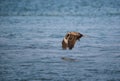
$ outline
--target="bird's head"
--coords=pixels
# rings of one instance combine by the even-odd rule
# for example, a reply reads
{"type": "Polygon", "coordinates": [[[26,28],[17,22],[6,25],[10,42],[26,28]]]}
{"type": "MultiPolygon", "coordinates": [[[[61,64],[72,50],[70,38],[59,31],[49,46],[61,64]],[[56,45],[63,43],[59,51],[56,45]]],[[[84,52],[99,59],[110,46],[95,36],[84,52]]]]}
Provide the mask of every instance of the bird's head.
{"type": "Polygon", "coordinates": [[[83,37],[83,34],[79,33],[77,33],[76,37],[77,35],[77,40],[80,40],[81,37],[83,37]]]}

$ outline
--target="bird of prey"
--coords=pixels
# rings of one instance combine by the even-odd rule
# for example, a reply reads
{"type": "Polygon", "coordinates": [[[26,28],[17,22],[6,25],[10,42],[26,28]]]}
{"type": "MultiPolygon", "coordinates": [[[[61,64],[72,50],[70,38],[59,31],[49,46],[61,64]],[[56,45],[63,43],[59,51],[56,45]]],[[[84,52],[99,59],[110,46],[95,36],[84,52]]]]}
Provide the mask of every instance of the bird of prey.
{"type": "Polygon", "coordinates": [[[72,49],[74,46],[77,40],[80,40],[81,36],[82,38],[83,36],[84,35],[78,32],[68,32],[63,39],[62,44],[62,48],[64,49],[68,49],[66,48],[72,49]]]}

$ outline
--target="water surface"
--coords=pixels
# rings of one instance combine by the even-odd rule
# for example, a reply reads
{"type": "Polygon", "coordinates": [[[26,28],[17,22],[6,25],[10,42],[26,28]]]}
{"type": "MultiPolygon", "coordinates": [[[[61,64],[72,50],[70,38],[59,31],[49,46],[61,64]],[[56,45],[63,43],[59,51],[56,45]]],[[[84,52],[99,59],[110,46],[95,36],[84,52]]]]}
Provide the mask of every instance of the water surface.
{"type": "Polygon", "coordinates": [[[0,81],[119,81],[120,79],[120,27],[119,2],[119,0],[115,0],[116,2],[115,4],[113,0],[97,1],[91,0],[85,0],[85,3],[83,0],[71,2],[67,0],[63,3],[60,1],[51,2],[51,0],[46,1],[46,0],[42,1],[36,0],[32,4],[32,0],[29,1],[25,0],[27,2],[20,2],[18,6],[18,1],[13,2],[7,0],[1,1],[0,8],[1,12],[0,13],[0,67],[0,81]],[[62,50],[61,46],[61,42],[65,34],[70,31],[76,31],[89,36],[87,37],[81,38],[81,40],[76,43],[75,47],[71,50],[62,50]],[[39,7],[34,5],[43,4],[47,4],[45,3],[50,3],[47,5],[39,7]],[[51,10],[58,12],[55,14],[53,14],[51,10]],[[63,57],[69,59],[67,60],[60,59],[63,57]],[[42,13],[42,10],[45,10],[45,14],[42,13]],[[1,4],[9,5],[8,7],[1,4]],[[48,7],[47,6],[54,4],[52,5],[54,6],[48,7]],[[74,59],[75,61],[68,60],[70,59],[74,59]],[[7,10],[10,13],[6,13],[7,10]],[[24,6],[19,6],[22,4],[24,6]],[[34,7],[29,7],[32,5],[34,7]],[[93,3],[90,2],[93,1],[93,3]],[[83,10],[83,12],[80,11],[83,10]]]}

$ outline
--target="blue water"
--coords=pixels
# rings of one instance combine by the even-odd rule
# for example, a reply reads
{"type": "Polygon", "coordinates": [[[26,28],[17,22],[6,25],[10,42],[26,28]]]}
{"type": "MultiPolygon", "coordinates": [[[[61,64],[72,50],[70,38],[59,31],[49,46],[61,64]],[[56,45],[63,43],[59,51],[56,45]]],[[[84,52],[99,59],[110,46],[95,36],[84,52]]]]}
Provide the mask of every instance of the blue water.
{"type": "Polygon", "coordinates": [[[120,1],[118,0],[60,0],[23,0],[19,1],[15,0],[1,0],[0,3],[0,81],[120,81],[120,1]],[[70,31],[76,31],[89,36],[87,37],[81,38],[81,40],[76,43],[75,47],[71,50],[62,50],[61,43],[65,34],[70,31]],[[76,61],[65,60],[61,59],[63,57],[70,59],[75,59],[76,61]]]}

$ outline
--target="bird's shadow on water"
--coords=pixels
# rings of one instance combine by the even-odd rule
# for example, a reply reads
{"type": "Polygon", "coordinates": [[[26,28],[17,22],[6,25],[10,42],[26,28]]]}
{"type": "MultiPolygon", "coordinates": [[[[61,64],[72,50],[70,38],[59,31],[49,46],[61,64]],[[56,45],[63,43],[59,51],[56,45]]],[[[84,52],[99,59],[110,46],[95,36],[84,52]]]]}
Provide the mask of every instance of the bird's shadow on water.
{"type": "Polygon", "coordinates": [[[59,57],[62,61],[67,62],[79,62],[81,60],[76,58],[72,55],[70,55],[74,53],[70,51],[73,51],[68,49],[66,50],[65,50],[61,48],[62,49],[58,49],[64,52],[61,53],[63,54],[67,54],[63,56],[62,54],[62,56],[60,55],[59,57]]]}
{"type": "Polygon", "coordinates": [[[68,57],[62,57],[60,58],[64,61],[71,62],[79,62],[79,60],[74,58],[68,57]]]}

